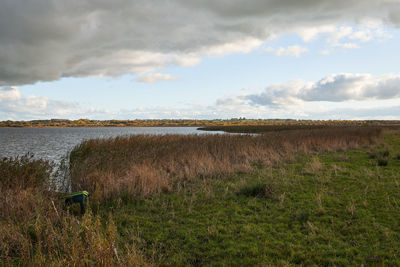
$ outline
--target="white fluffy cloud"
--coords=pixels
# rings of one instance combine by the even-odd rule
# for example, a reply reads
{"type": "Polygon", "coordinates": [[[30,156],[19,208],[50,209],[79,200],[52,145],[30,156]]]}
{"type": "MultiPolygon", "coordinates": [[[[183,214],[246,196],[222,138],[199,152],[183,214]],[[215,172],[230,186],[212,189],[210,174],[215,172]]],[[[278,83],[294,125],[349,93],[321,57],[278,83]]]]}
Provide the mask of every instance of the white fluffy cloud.
{"type": "Polygon", "coordinates": [[[340,47],[348,49],[352,49],[359,48],[361,47],[357,44],[355,43],[342,43],[338,44],[333,45],[339,47],[340,47]]]}
{"type": "MultiPolygon", "coordinates": [[[[29,1],[17,0],[0,0],[0,86],[17,85],[54,80],[64,77],[112,76],[128,73],[141,74],[159,69],[169,65],[178,65],[185,66],[197,64],[203,56],[213,56],[236,52],[246,52],[250,51],[272,36],[290,32],[303,33],[304,40],[310,40],[320,33],[322,29],[312,29],[317,25],[363,24],[366,20],[400,26],[400,9],[398,0],[334,0],[256,0],[252,1],[240,0],[233,1],[229,0],[214,1],[182,0],[159,1],[145,0],[128,1],[124,0],[105,1],[85,0],[78,1],[44,0],[29,1]]],[[[345,38],[362,41],[371,39],[369,32],[356,32],[345,27],[338,32],[329,30],[333,41],[345,38]]]]}
{"type": "Polygon", "coordinates": [[[0,87],[0,102],[9,101],[15,101],[21,98],[21,94],[17,87],[10,87],[6,86],[8,87],[0,87]]]}
{"type": "Polygon", "coordinates": [[[177,78],[169,74],[157,73],[151,73],[139,77],[138,80],[139,82],[148,83],[154,83],[160,81],[168,81],[177,80],[177,78]]]}
{"type": "Polygon", "coordinates": [[[273,53],[278,56],[291,56],[300,57],[300,55],[308,51],[308,49],[304,47],[297,45],[292,45],[294,46],[289,46],[285,48],[284,47],[280,47],[276,49],[269,47],[266,48],[266,51],[273,53]]]}
{"type": "Polygon", "coordinates": [[[340,45],[343,40],[346,40],[356,42],[366,42],[374,40],[383,40],[392,37],[386,32],[382,28],[382,23],[370,23],[369,21],[365,21],[364,24],[360,24],[359,26],[355,27],[341,25],[337,25],[331,24],[315,26],[306,28],[300,28],[296,31],[299,35],[305,42],[309,42],[321,37],[327,40],[327,42],[334,46],[336,45],[340,45]]]}
{"type": "Polygon", "coordinates": [[[18,88],[14,87],[0,87],[0,115],[3,119],[22,120],[61,118],[77,119],[81,118],[100,119],[147,119],[151,118],[158,119],[184,118],[201,119],[216,119],[237,117],[256,118],[287,118],[310,119],[400,119],[400,75],[389,74],[377,77],[366,74],[340,74],[326,77],[317,82],[293,81],[279,85],[268,86],[265,91],[259,94],[247,94],[239,96],[227,96],[217,100],[215,104],[207,106],[193,104],[179,105],[179,108],[160,106],[153,106],[111,111],[89,107],[84,107],[76,103],[53,100],[46,97],[28,96],[22,96],[18,88]]]}
{"type": "Polygon", "coordinates": [[[344,25],[336,25],[332,24],[315,26],[306,28],[301,28],[295,31],[303,40],[305,42],[310,42],[319,39],[325,40],[326,46],[320,53],[324,55],[331,54],[335,48],[352,49],[360,48],[363,43],[374,41],[377,42],[381,42],[389,39],[393,37],[388,32],[384,30],[382,23],[376,20],[367,19],[362,21],[359,25],[354,26],[344,25]]]}
{"type": "Polygon", "coordinates": [[[308,82],[301,80],[291,81],[287,83],[268,86],[262,93],[242,96],[238,96],[242,101],[246,100],[251,104],[281,108],[281,107],[301,104],[305,102],[321,101],[336,102],[340,102],[353,100],[357,101],[372,100],[378,100],[400,98],[400,75],[392,74],[388,74],[380,76],[373,76],[369,74],[336,74],[328,76],[316,82],[308,82]]]}
{"type": "Polygon", "coordinates": [[[82,107],[78,104],[69,102],[52,100],[47,97],[27,96],[22,96],[22,95],[17,87],[0,87],[0,117],[7,119],[18,120],[46,119],[51,118],[74,118],[99,117],[107,117],[104,115],[109,115],[108,111],[99,109],[82,107]]]}

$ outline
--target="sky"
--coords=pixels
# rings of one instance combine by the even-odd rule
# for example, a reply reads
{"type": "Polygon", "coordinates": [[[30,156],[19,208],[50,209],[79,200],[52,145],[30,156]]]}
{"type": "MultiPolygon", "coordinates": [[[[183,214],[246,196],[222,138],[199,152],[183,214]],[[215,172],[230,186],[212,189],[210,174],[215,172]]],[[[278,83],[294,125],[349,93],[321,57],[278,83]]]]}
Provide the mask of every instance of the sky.
{"type": "Polygon", "coordinates": [[[113,0],[86,0],[74,1],[52,0],[0,0],[0,120],[26,120],[60,118],[67,119],[226,119],[242,117],[257,119],[283,118],[300,119],[400,119],[400,0],[157,0],[113,0]]]}

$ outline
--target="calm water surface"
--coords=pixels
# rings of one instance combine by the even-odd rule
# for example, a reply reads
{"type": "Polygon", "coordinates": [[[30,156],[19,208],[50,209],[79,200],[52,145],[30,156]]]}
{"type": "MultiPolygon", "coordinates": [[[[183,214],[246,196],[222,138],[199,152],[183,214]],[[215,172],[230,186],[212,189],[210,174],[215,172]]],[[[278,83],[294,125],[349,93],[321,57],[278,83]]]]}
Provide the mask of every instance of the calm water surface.
{"type": "Polygon", "coordinates": [[[206,132],[197,130],[197,127],[101,127],[95,128],[79,127],[73,128],[0,128],[0,158],[20,156],[28,153],[33,153],[36,158],[41,158],[57,162],[77,145],[84,140],[96,138],[105,138],[126,135],[149,134],[157,135],[172,134],[214,134],[223,132],[206,132]]]}

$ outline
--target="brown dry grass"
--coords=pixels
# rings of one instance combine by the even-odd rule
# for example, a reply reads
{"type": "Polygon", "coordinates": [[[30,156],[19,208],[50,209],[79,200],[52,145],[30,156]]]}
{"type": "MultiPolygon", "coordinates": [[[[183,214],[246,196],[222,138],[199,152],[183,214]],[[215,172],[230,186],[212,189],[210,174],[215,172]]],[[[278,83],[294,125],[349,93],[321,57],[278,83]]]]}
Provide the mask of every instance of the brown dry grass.
{"type": "Polygon", "coordinates": [[[247,172],[253,169],[254,164],[266,166],[270,166],[292,158],[297,154],[306,154],[324,151],[341,151],[352,148],[369,145],[375,142],[381,131],[377,128],[338,127],[326,129],[298,130],[275,132],[258,135],[197,135],[181,136],[177,135],[155,136],[143,135],[90,140],[84,142],[73,150],[70,157],[70,167],[73,190],[87,190],[92,193],[92,200],[101,201],[117,196],[125,195],[130,196],[145,196],[171,190],[176,186],[193,178],[225,177],[237,172],[247,172]]]}
{"type": "Polygon", "coordinates": [[[84,266],[147,265],[141,256],[137,254],[135,247],[118,247],[118,236],[116,228],[111,218],[104,224],[89,211],[82,217],[72,216],[63,206],[63,202],[57,194],[49,192],[52,169],[49,163],[29,157],[2,159],[0,163],[0,265],[11,266],[84,266]]]}

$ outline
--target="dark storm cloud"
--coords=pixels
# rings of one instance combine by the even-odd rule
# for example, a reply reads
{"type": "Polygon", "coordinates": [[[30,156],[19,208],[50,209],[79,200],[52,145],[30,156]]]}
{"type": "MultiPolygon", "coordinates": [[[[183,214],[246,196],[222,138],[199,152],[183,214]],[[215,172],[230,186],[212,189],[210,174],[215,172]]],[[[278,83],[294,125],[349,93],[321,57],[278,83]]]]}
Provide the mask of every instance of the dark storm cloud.
{"type": "Polygon", "coordinates": [[[103,0],[58,1],[42,0],[25,1],[21,0],[0,0],[0,85],[17,85],[58,79],[62,77],[84,77],[96,75],[116,76],[126,73],[142,73],[173,64],[185,66],[197,64],[201,55],[235,52],[240,52],[241,46],[245,52],[258,44],[255,40],[265,41],[271,34],[277,34],[323,24],[360,23],[365,19],[376,19],[396,26],[400,25],[399,8],[399,1],[356,0],[290,0],[223,0],[219,1],[177,0],[163,1],[141,0],[132,1],[122,0],[107,1],[103,0]]]}

